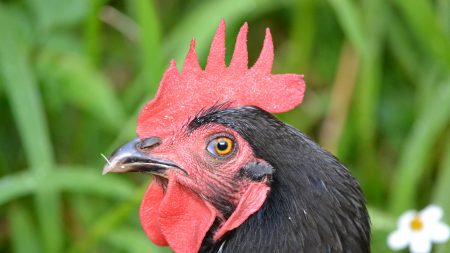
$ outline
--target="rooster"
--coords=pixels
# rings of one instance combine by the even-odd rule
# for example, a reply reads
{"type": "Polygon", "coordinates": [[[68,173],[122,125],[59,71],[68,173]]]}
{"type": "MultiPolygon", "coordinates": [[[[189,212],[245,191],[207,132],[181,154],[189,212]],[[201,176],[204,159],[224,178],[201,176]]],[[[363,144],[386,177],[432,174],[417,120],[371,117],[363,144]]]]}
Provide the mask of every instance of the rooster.
{"type": "Polygon", "coordinates": [[[287,74],[271,74],[273,58],[273,46],[270,32],[267,28],[261,55],[253,66],[248,69],[247,42],[247,22],[242,26],[238,34],[232,59],[228,68],[225,64],[225,24],[222,20],[213,39],[205,70],[199,66],[193,39],[181,73],[173,60],[165,73],[155,98],[145,105],[138,119],[137,128],[137,138],[119,148],[111,156],[102,173],[115,172],[139,172],[152,174],[153,178],[144,196],[140,209],[140,219],[144,231],[155,244],[170,247],[177,253],[212,252],[230,253],[249,252],[300,252],[311,253],[342,252],[363,253],[370,252],[370,223],[361,189],[352,175],[336,158],[295,128],[283,123],[271,114],[290,110],[302,102],[305,86],[303,75],[287,74]]]}

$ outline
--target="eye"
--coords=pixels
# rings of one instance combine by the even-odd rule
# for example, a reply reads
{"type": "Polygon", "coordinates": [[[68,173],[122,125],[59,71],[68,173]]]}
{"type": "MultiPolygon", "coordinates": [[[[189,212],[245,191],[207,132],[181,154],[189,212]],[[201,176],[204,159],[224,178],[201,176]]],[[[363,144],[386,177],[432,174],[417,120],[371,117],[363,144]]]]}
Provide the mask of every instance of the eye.
{"type": "Polygon", "coordinates": [[[233,140],[231,138],[227,137],[217,137],[209,142],[207,146],[207,151],[214,156],[223,157],[230,155],[234,150],[235,148],[235,144],[233,140]]]}

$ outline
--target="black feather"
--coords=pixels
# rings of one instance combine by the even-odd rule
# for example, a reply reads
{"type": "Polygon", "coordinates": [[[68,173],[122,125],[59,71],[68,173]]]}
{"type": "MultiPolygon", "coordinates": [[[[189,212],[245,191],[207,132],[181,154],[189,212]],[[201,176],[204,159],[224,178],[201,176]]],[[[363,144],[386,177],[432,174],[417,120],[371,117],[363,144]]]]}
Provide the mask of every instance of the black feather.
{"type": "Polygon", "coordinates": [[[283,123],[267,112],[256,107],[222,108],[218,106],[197,115],[188,125],[188,130],[193,131],[198,128],[210,124],[220,124],[236,131],[250,144],[256,157],[265,161],[273,167],[270,186],[271,190],[262,208],[239,227],[225,235],[220,241],[214,243],[209,239],[205,239],[200,252],[218,252],[220,248],[222,253],[257,252],[293,252],[318,253],[333,252],[366,253],[370,252],[370,222],[361,190],[355,179],[343,165],[333,156],[296,129],[283,123]]]}

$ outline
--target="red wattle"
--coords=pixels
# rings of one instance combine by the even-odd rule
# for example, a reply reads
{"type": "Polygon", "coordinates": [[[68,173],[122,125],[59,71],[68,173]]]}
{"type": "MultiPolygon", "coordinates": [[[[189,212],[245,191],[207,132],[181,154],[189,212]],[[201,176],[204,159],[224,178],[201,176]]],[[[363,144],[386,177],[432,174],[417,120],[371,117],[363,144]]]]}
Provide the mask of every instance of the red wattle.
{"type": "Polygon", "coordinates": [[[194,253],[198,251],[207,232],[212,225],[217,215],[216,209],[210,204],[199,197],[199,196],[178,183],[175,178],[169,177],[169,182],[165,193],[161,186],[153,180],[144,197],[141,207],[141,223],[146,233],[155,244],[163,246],[169,245],[176,253],[194,253]]]}
{"type": "Polygon", "coordinates": [[[164,195],[163,189],[161,185],[154,179],[153,179],[146,192],[142,201],[140,209],[140,218],[141,224],[144,230],[147,235],[156,245],[163,246],[169,246],[165,238],[160,229],[160,226],[158,221],[159,213],[159,206],[163,199],[164,195]]]}

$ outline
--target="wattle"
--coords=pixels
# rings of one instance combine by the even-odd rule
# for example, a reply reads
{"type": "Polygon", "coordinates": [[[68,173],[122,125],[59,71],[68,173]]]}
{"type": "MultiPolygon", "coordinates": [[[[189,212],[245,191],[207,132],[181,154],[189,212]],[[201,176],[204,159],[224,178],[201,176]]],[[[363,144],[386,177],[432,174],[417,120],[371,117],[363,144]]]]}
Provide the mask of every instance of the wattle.
{"type": "Polygon", "coordinates": [[[152,181],[145,194],[140,210],[141,223],[145,232],[154,243],[161,246],[169,246],[176,252],[191,253],[198,252],[205,235],[212,225],[217,215],[217,210],[210,204],[202,199],[196,194],[179,184],[176,179],[169,176],[169,181],[166,192],[157,180],[152,181]]]}

